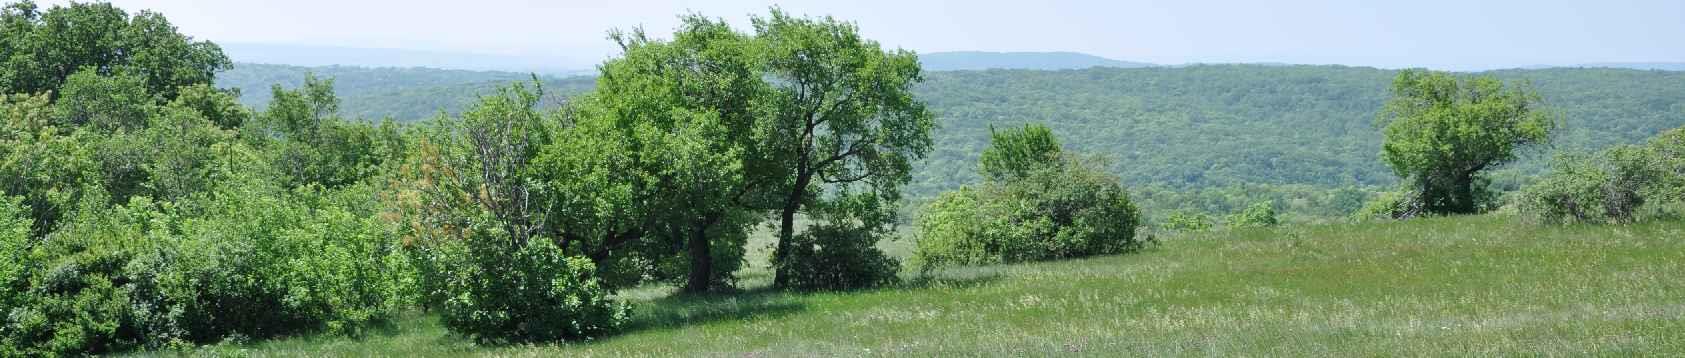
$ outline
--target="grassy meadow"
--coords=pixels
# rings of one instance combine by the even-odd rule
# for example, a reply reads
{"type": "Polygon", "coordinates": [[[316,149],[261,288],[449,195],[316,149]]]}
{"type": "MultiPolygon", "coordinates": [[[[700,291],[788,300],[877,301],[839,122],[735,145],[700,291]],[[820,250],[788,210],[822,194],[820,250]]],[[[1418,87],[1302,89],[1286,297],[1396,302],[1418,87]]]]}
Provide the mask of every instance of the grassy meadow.
{"type": "MultiPolygon", "coordinates": [[[[1160,238],[1160,244],[1138,253],[1067,261],[944,270],[922,278],[910,269],[902,287],[864,292],[802,294],[767,291],[765,268],[757,264],[744,272],[743,292],[701,297],[672,297],[670,288],[652,287],[621,293],[636,304],[636,319],[625,333],[596,341],[540,346],[484,347],[451,335],[428,314],[411,313],[386,330],[363,338],[307,337],[205,347],[193,355],[430,357],[434,356],[1043,356],[1047,355],[1160,356],[1552,355],[1556,356],[1685,354],[1685,222],[1674,220],[1622,226],[1540,226],[1503,214],[1378,223],[1309,225],[1177,235],[1160,238]]],[[[892,253],[906,256],[910,242],[886,243],[892,253]]]]}

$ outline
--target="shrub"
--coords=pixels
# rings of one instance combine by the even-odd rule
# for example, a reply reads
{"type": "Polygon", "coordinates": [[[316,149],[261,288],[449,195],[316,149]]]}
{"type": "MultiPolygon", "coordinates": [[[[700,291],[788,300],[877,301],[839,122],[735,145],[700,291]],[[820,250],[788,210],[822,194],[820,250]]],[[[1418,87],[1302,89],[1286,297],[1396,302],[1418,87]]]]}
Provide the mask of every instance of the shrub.
{"type": "Polygon", "coordinates": [[[1380,193],[1377,197],[1366,202],[1362,207],[1352,214],[1353,218],[1358,220],[1379,219],[1399,219],[1413,217],[1423,213],[1421,202],[1417,199],[1418,195],[1410,191],[1388,191],[1380,193]]]}
{"type": "Polygon", "coordinates": [[[597,280],[595,267],[588,258],[564,257],[559,249],[547,240],[535,240],[510,249],[506,237],[494,231],[487,231],[472,239],[437,247],[436,265],[446,269],[424,273],[444,276],[437,278],[448,297],[443,302],[441,314],[447,328],[486,343],[540,342],[590,338],[615,331],[629,319],[629,306],[609,299],[610,292],[597,280]]]}
{"type": "Polygon", "coordinates": [[[1576,222],[1629,222],[1637,220],[1638,211],[1655,197],[1666,197],[1671,190],[1668,183],[1673,175],[1667,170],[1665,160],[1652,148],[1633,146],[1623,146],[1607,150],[1594,156],[1576,155],[1560,155],[1553,163],[1552,172],[1522,192],[1520,208],[1543,222],[1555,223],[1576,222]]]}
{"type": "Polygon", "coordinates": [[[409,271],[391,240],[369,216],[313,192],[286,193],[248,177],[231,177],[209,193],[196,195],[177,203],[157,202],[139,195],[122,206],[106,206],[107,196],[97,187],[90,187],[71,219],[29,251],[22,277],[14,287],[21,294],[0,328],[0,340],[26,354],[75,355],[215,342],[231,337],[261,338],[316,331],[355,334],[382,321],[399,307],[409,271]]]}
{"type": "Polygon", "coordinates": [[[1231,215],[1226,218],[1227,225],[1231,227],[1244,228],[1269,227],[1277,225],[1278,221],[1274,207],[1270,202],[1259,202],[1248,207],[1241,212],[1231,215]]]}
{"type": "Polygon", "coordinates": [[[879,234],[873,231],[832,224],[823,224],[809,228],[792,242],[788,256],[779,264],[786,265],[782,270],[788,275],[790,288],[809,290],[848,290],[874,287],[897,282],[900,263],[874,246],[880,239],[879,234]]]}
{"type": "Polygon", "coordinates": [[[1179,210],[1170,214],[1165,220],[1164,228],[1168,230],[1177,231],[1187,231],[1194,232],[1210,230],[1213,226],[1213,220],[1210,216],[1200,212],[1179,210]]]}
{"type": "MultiPolygon", "coordinates": [[[[394,196],[406,234],[405,241],[413,252],[425,301],[440,308],[445,328],[485,343],[518,343],[586,339],[613,332],[628,320],[628,306],[610,299],[594,261],[579,254],[607,254],[609,246],[586,249],[586,239],[611,236],[618,240],[640,240],[643,232],[624,232],[605,223],[602,230],[589,230],[590,218],[603,207],[592,207],[584,214],[556,204],[557,187],[543,176],[548,168],[532,166],[532,161],[560,132],[562,117],[537,113],[538,93],[517,85],[502,89],[500,95],[487,97],[458,118],[441,117],[424,127],[394,196]]],[[[597,185],[598,195],[611,196],[621,191],[597,185]]]]}
{"type": "Polygon", "coordinates": [[[27,355],[73,355],[108,352],[140,346],[156,336],[145,330],[159,316],[140,303],[153,301],[151,292],[138,292],[129,283],[133,278],[125,268],[138,253],[148,251],[149,245],[157,236],[154,224],[161,216],[144,197],[125,207],[105,208],[103,196],[94,189],[94,193],[82,201],[74,219],[32,247],[25,256],[14,299],[0,331],[4,345],[18,350],[27,355]]]}
{"type": "Polygon", "coordinates": [[[1097,165],[1066,158],[1063,165],[1051,165],[1032,171],[1022,179],[1004,182],[988,182],[980,186],[945,193],[929,204],[919,222],[920,235],[914,260],[926,270],[942,265],[1004,263],[1078,257],[1122,252],[1137,248],[1142,242],[1134,236],[1139,220],[1139,212],[1115,177],[1100,170],[1097,165]]]}
{"type": "Polygon", "coordinates": [[[1647,146],[1655,158],[1662,172],[1661,182],[1658,183],[1656,193],[1659,201],[1669,201],[1679,203],[1685,203],[1685,128],[1678,128],[1663,133],[1650,141],[1647,146]]]}

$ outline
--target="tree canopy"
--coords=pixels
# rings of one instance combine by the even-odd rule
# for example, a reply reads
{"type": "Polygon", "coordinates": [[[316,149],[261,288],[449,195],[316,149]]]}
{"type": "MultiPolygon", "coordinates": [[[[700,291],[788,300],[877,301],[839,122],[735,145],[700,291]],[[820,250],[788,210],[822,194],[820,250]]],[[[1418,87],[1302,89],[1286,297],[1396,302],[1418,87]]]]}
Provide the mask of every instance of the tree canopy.
{"type": "MultiPolygon", "coordinates": [[[[934,115],[912,94],[913,85],[923,80],[916,54],[904,50],[884,51],[877,42],[861,38],[855,25],[829,18],[795,18],[775,8],[769,16],[753,18],[756,39],[764,52],[762,69],[773,90],[763,102],[770,119],[757,129],[762,135],[760,146],[767,149],[761,160],[771,166],[768,170],[776,174],[779,239],[773,260],[779,261],[788,253],[795,236],[795,216],[816,200],[846,195],[868,195],[882,199],[873,202],[891,203],[900,197],[900,186],[910,180],[913,161],[923,158],[933,145],[931,134],[935,126],[934,115]]],[[[776,284],[787,285],[785,271],[780,271],[776,284]]]]}
{"type": "Polygon", "coordinates": [[[181,34],[166,18],[156,12],[144,11],[132,15],[106,2],[76,3],[41,10],[33,1],[25,0],[7,5],[0,12],[0,54],[6,54],[0,69],[0,93],[33,93],[56,92],[76,72],[91,71],[102,76],[126,75],[138,78],[149,93],[166,100],[175,98],[178,89],[190,85],[211,83],[216,73],[231,66],[231,62],[217,45],[181,34]]]}
{"type": "Polygon", "coordinates": [[[1516,150],[1529,145],[1545,142],[1557,124],[1555,118],[1541,107],[1539,94],[1523,85],[1505,85],[1501,80],[1491,77],[1458,78],[1450,74],[1407,69],[1399,73],[1391,90],[1393,98],[1388,101],[1377,122],[1386,128],[1381,157],[1401,177],[1405,179],[1427,213],[1446,214],[1465,214],[1479,212],[1485,193],[1483,171],[1516,159],[1516,150]]]}

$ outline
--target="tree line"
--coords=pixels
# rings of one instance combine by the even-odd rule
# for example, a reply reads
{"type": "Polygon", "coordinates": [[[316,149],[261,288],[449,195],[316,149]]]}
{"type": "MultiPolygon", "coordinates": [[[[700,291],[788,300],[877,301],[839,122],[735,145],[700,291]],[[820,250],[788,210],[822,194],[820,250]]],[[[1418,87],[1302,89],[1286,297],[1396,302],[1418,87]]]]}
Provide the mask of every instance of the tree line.
{"type": "Polygon", "coordinates": [[[345,118],[332,79],[309,76],[297,88],[272,87],[268,107],[256,112],[238,104],[238,92],[210,87],[216,73],[230,65],[216,45],[179,34],[160,14],[126,12],[104,2],[43,8],[27,1],[5,5],[0,112],[8,118],[0,139],[4,229],[0,338],[8,354],[79,354],[166,347],[321,331],[357,335],[412,304],[437,310],[450,330],[490,343],[582,339],[615,331],[629,319],[626,304],[609,298],[614,289],[655,281],[677,282],[687,293],[731,289],[751,227],[770,224],[780,232],[772,262],[776,288],[799,290],[856,288],[894,282],[899,264],[874,248],[889,232],[913,163],[930,151],[934,118],[910,90],[924,78],[913,52],[884,49],[846,21],[789,15],[775,8],[745,31],[693,14],[666,40],[647,36],[640,28],[612,33],[622,55],[605,62],[591,92],[562,98],[538,81],[502,87],[461,112],[410,125],[345,118]],[[813,225],[797,229],[798,216],[813,225]]]}

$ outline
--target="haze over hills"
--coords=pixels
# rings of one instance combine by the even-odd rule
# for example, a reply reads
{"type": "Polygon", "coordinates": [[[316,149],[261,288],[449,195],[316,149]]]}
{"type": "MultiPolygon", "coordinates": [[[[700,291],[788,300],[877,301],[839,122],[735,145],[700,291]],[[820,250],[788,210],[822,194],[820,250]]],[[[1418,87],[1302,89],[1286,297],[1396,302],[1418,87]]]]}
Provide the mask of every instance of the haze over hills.
{"type": "Polygon", "coordinates": [[[1577,67],[1598,68],[1618,68],[1644,70],[1679,71],[1685,71],[1685,62],[1619,62],[1615,63],[1591,63],[1581,65],[1577,67]]]}
{"type": "Polygon", "coordinates": [[[938,52],[921,54],[920,59],[926,71],[1009,69],[1050,70],[1073,69],[1082,69],[1094,67],[1135,68],[1157,66],[1153,64],[1115,60],[1098,56],[1073,52],[997,52],[960,51],[956,52],[938,52]]]}

